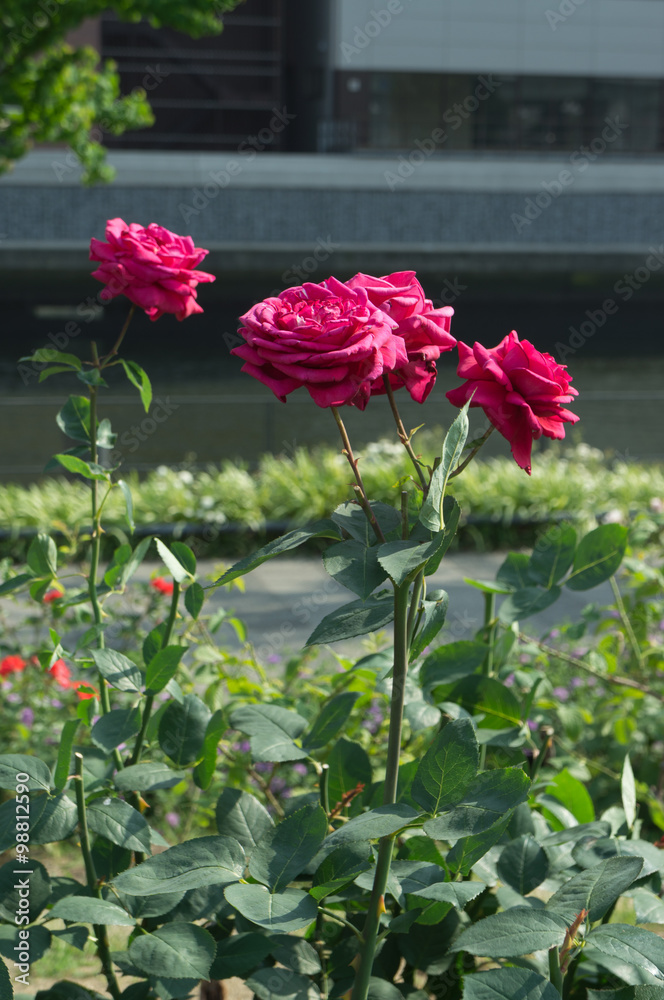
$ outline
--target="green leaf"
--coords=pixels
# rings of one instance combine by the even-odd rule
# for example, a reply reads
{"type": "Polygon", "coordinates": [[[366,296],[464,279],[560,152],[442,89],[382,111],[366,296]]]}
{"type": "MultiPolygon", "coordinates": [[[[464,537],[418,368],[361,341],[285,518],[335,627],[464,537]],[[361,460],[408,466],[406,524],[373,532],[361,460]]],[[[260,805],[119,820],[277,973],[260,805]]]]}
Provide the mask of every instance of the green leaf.
{"type": "Polygon", "coordinates": [[[415,576],[417,572],[425,566],[429,560],[434,558],[444,542],[445,532],[440,529],[430,541],[403,540],[388,542],[380,545],[377,550],[379,563],[398,587],[415,576]]]}
{"type": "Polygon", "coordinates": [[[498,617],[503,624],[509,625],[516,621],[519,621],[544,610],[553,604],[560,596],[562,589],[558,586],[553,586],[547,590],[536,587],[530,586],[523,589],[515,591],[504,600],[500,607],[498,617]]]}
{"type": "Polygon", "coordinates": [[[242,559],[227,571],[214,583],[214,587],[229,583],[256,568],[264,562],[282,553],[298,547],[311,538],[320,537],[334,538],[339,541],[339,531],[333,520],[323,519],[314,523],[308,528],[299,528],[270,543],[251,555],[242,559]]]}
{"type": "Polygon", "coordinates": [[[576,551],[572,572],[566,581],[566,587],[576,591],[586,590],[597,586],[610,578],[620,566],[627,546],[628,528],[618,524],[605,524],[598,527],[582,538],[576,551]]]}
{"type": "Polygon", "coordinates": [[[363,601],[357,601],[346,604],[325,616],[306,641],[305,646],[335,642],[377,631],[391,622],[394,617],[394,603],[391,595],[385,597],[375,596],[363,601]]]}
{"type": "Polygon", "coordinates": [[[625,757],[621,777],[621,796],[626,819],[627,825],[630,830],[633,828],[636,817],[637,808],[636,799],[636,789],[634,776],[629,755],[628,753],[625,757]]]}
{"type": "Polygon", "coordinates": [[[551,781],[546,788],[546,793],[555,797],[568,809],[579,823],[589,823],[595,821],[595,813],[592,800],[585,786],[564,767],[551,781]]]}
{"type": "Polygon", "coordinates": [[[329,804],[333,809],[341,803],[344,795],[354,789],[360,784],[368,787],[372,780],[372,770],[369,757],[362,745],[342,737],[333,747],[328,758],[328,790],[329,804]]]}
{"type": "Polygon", "coordinates": [[[355,879],[361,874],[368,871],[373,867],[369,857],[368,845],[362,842],[356,843],[352,842],[332,851],[321,863],[315,873],[313,881],[313,886],[310,892],[315,899],[320,900],[326,896],[337,891],[355,879]]]}
{"type": "Polygon", "coordinates": [[[148,412],[152,399],[152,389],[150,381],[147,375],[140,365],[132,361],[121,360],[121,362],[128,380],[139,390],[140,397],[146,413],[148,412]]]}
{"type": "Polygon", "coordinates": [[[47,765],[37,757],[21,754],[2,754],[0,758],[0,788],[10,789],[15,791],[17,784],[25,784],[31,791],[40,790],[48,791],[51,786],[51,778],[50,771],[47,765]],[[28,775],[27,781],[18,781],[17,774],[28,775]]]}
{"type": "Polygon", "coordinates": [[[611,958],[635,967],[660,981],[664,980],[664,941],[657,935],[645,929],[625,924],[604,924],[595,928],[587,935],[584,953],[592,960],[596,951],[611,958]]]}
{"type": "MultiPolygon", "coordinates": [[[[340,528],[354,539],[367,546],[376,544],[376,537],[365,513],[356,502],[345,502],[337,507],[332,515],[332,521],[340,528]]],[[[394,508],[379,501],[370,501],[370,506],[379,525],[385,536],[401,528],[401,513],[394,508]]]]}
{"type": "Polygon", "coordinates": [[[443,684],[452,684],[473,673],[481,666],[487,656],[487,646],[482,643],[466,640],[462,640],[441,646],[426,657],[422,664],[419,675],[419,681],[425,694],[428,695],[436,687],[443,684]]]}
{"type": "Polygon", "coordinates": [[[524,834],[509,843],[502,851],[497,866],[497,872],[502,882],[508,885],[521,895],[525,896],[538,886],[546,879],[549,869],[549,863],[547,854],[530,834],[524,834]]]}
{"type": "Polygon", "coordinates": [[[448,723],[437,735],[423,757],[413,780],[410,792],[412,798],[428,813],[434,815],[460,802],[464,797],[477,773],[479,762],[479,750],[472,723],[467,719],[460,719],[448,723]]]}
{"type": "Polygon", "coordinates": [[[321,970],[321,964],[317,953],[313,946],[301,938],[284,934],[276,934],[271,936],[272,946],[271,953],[278,963],[290,970],[305,976],[317,975],[321,970]]]}
{"type": "Polygon", "coordinates": [[[471,954],[491,958],[508,958],[527,955],[532,952],[562,946],[567,926],[565,920],[557,914],[527,906],[516,906],[502,912],[488,916],[467,928],[451,946],[450,951],[465,951],[471,954]]]}
{"type": "Polygon", "coordinates": [[[528,573],[532,581],[548,589],[559,582],[573,563],[577,540],[576,532],[571,525],[560,524],[553,527],[538,539],[529,561],[528,568],[528,573]]]}
{"type": "Polygon", "coordinates": [[[503,729],[520,725],[521,707],[515,695],[497,679],[481,675],[471,674],[457,683],[445,700],[461,705],[472,716],[483,712],[484,718],[478,728],[503,729]]]}
{"type": "Polygon", "coordinates": [[[307,725],[306,720],[296,713],[271,704],[243,705],[234,711],[231,717],[231,726],[250,735],[252,754],[255,760],[277,762],[300,759],[308,756],[308,752],[297,746],[293,741],[302,734],[307,725]]]}
{"type": "MultiPolygon", "coordinates": [[[[107,383],[102,376],[98,369],[93,368],[85,371],[80,371],[76,373],[76,378],[85,385],[99,387],[107,387],[107,383]]],[[[42,372],[40,376],[40,382],[46,374],[46,372],[42,372]]]]}
{"type": "Polygon", "coordinates": [[[445,857],[445,863],[451,872],[468,876],[471,870],[502,837],[509,824],[512,813],[508,813],[487,830],[480,834],[459,839],[445,857]]]}
{"type": "Polygon", "coordinates": [[[65,404],[56,417],[57,424],[64,433],[73,440],[89,444],[91,436],[90,431],[90,403],[88,397],[78,396],[70,396],[65,404]]]}
{"type": "Polygon", "coordinates": [[[57,549],[54,541],[47,534],[39,533],[30,544],[27,555],[28,566],[37,577],[55,578],[57,571],[57,549]]]}
{"type": "Polygon", "coordinates": [[[10,578],[0,585],[0,596],[14,591],[22,587],[33,580],[35,578],[30,574],[23,573],[10,578]]]}
{"type": "Polygon", "coordinates": [[[351,539],[329,547],[324,554],[323,559],[326,570],[331,577],[364,600],[371,594],[374,589],[386,580],[387,574],[378,563],[378,550],[354,539],[351,539]]]}
{"type": "Polygon", "coordinates": [[[360,696],[359,692],[342,692],[325,703],[309,731],[302,739],[304,748],[310,753],[315,750],[319,750],[326,746],[338,733],[343,728],[351,714],[354,704],[360,696]]]}
{"type": "Polygon", "coordinates": [[[152,536],[146,536],[137,546],[125,565],[120,582],[123,587],[134,574],[145,557],[153,540],[152,536]]]}
{"type": "Polygon", "coordinates": [[[186,650],[186,646],[170,645],[158,650],[156,654],[147,662],[145,682],[146,686],[153,694],[163,690],[176,673],[180,662],[186,650]]]}
{"type": "Polygon", "coordinates": [[[186,579],[192,575],[181,563],[177,558],[159,538],[155,538],[155,544],[160,557],[176,582],[181,583],[186,579]]]}
{"type": "Polygon", "coordinates": [[[68,921],[103,925],[132,926],[136,924],[135,918],[113,902],[76,895],[64,897],[58,901],[48,914],[49,919],[56,918],[68,921]]]}
{"type": "MultiPolygon", "coordinates": [[[[29,943],[30,963],[39,961],[48,951],[53,941],[53,936],[44,924],[30,926],[29,931],[29,943]]],[[[0,925],[0,953],[12,962],[16,960],[17,951],[23,950],[19,946],[25,944],[25,939],[19,936],[19,926],[10,924],[11,925],[0,925]]],[[[0,968],[0,997],[4,1000],[12,995],[11,993],[3,992],[2,970],[0,968]]]]}
{"type": "Polygon", "coordinates": [[[261,1000],[320,1000],[320,991],[310,979],[284,968],[275,967],[258,969],[246,981],[246,986],[261,1000]]]}
{"type": "Polygon", "coordinates": [[[402,802],[389,805],[384,805],[354,817],[326,838],[324,846],[326,852],[343,844],[361,840],[374,840],[394,833],[406,827],[420,815],[416,810],[402,802]]]}
{"type": "Polygon", "coordinates": [[[40,348],[34,351],[31,356],[20,359],[23,361],[31,361],[41,363],[64,365],[71,369],[78,371],[82,371],[82,364],[79,358],[72,354],[61,352],[51,348],[40,348]]]}
{"type": "Polygon", "coordinates": [[[197,582],[192,582],[185,592],[184,599],[186,609],[193,619],[197,619],[203,606],[205,598],[205,593],[203,587],[197,582]]]}
{"type": "Polygon", "coordinates": [[[630,889],[627,894],[632,900],[634,905],[636,924],[647,923],[664,923],[664,901],[655,893],[644,887],[639,887],[634,889],[630,889]]]}
{"type": "Polygon", "coordinates": [[[90,653],[100,673],[110,686],[120,691],[141,692],[143,685],[143,676],[136,664],[123,654],[110,649],[91,650],[90,653]]]}
{"type": "Polygon", "coordinates": [[[619,989],[601,990],[588,990],[588,1000],[664,1000],[664,986],[646,985],[633,985],[623,987],[619,989]]]}
{"type": "Polygon", "coordinates": [[[238,884],[227,886],[225,893],[227,901],[247,919],[256,924],[271,930],[288,933],[308,927],[317,917],[317,903],[308,893],[295,889],[287,889],[277,894],[271,894],[266,887],[256,884],[238,884]]]}
{"type": "Polygon", "coordinates": [[[0,996],[1,1000],[13,1000],[14,995],[13,984],[9,974],[8,968],[4,962],[0,962],[0,996]]]}
{"type": "Polygon", "coordinates": [[[469,424],[468,415],[469,401],[460,411],[449,430],[444,441],[441,460],[432,477],[428,495],[421,508],[419,519],[421,523],[434,532],[442,530],[445,526],[443,503],[449,477],[461,460],[468,433],[469,424]]]}
{"type": "Polygon", "coordinates": [[[448,903],[458,909],[462,909],[488,887],[484,883],[475,880],[464,882],[450,882],[438,881],[416,890],[404,889],[414,897],[448,903]]]}
{"type": "Polygon", "coordinates": [[[82,475],[84,478],[97,481],[110,481],[110,475],[109,471],[97,463],[88,462],[75,455],[66,453],[59,453],[54,455],[54,459],[67,470],[73,473],[82,475]]]}
{"type": "Polygon", "coordinates": [[[291,813],[276,826],[268,828],[256,845],[252,853],[249,865],[249,872],[254,879],[268,886],[271,892],[279,892],[304,871],[309,863],[316,855],[325,837],[328,825],[326,814],[320,806],[308,806],[291,813]]]}
{"type": "Polygon", "coordinates": [[[203,790],[207,789],[212,779],[217,764],[218,756],[217,752],[219,743],[227,727],[224,713],[218,709],[210,719],[207,725],[204,737],[201,759],[194,769],[193,775],[195,784],[203,790]]]}
{"type": "Polygon", "coordinates": [[[80,720],[76,719],[66,721],[63,726],[60,736],[57,761],[54,773],[54,786],[57,793],[61,792],[66,787],[71,771],[71,762],[73,742],[80,720]]]}
{"type": "Polygon", "coordinates": [[[87,811],[88,826],[93,831],[111,842],[129,850],[150,853],[150,829],[144,817],[127,803],[119,799],[97,799],[88,806],[87,811]]]}
{"type": "Polygon", "coordinates": [[[174,701],[169,703],[159,721],[158,735],[160,748],[178,766],[192,763],[200,757],[203,748],[206,730],[212,714],[206,704],[194,694],[187,694],[181,703],[174,701]]]}
{"type": "Polygon", "coordinates": [[[474,836],[488,830],[506,814],[527,798],[530,782],[519,766],[482,772],[475,778],[462,801],[450,810],[425,823],[424,828],[425,832],[434,839],[445,840],[454,840],[469,836],[474,836]]]}
{"type": "Polygon", "coordinates": [[[0,868],[0,918],[14,924],[16,916],[24,913],[28,915],[31,924],[36,921],[43,909],[51,899],[52,891],[52,882],[44,865],[30,858],[30,863],[25,865],[26,873],[23,877],[20,873],[23,866],[15,861],[9,861],[0,868]],[[25,903],[21,904],[22,897],[26,901],[29,908],[25,909],[25,903]]]}
{"type": "Polygon", "coordinates": [[[416,660],[439,633],[445,623],[449,602],[449,595],[443,591],[438,599],[423,599],[422,604],[423,613],[416,633],[410,646],[410,662],[416,660]]]}
{"type": "Polygon", "coordinates": [[[496,579],[498,583],[512,590],[519,590],[527,587],[531,585],[532,581],[529,574],[530,558],[526,553],[511,552],[506,557],[496,575],[496,579]]]}
{"type": "Polygon", "coordinates": [[[91,729],[90,737],[95,745],[108,754],[119,745],[128,741],[139,732],[141,725],[141,714],[139,708],[129,709],[113,709],[105,715],[101,716],[91,729]]]}
{"type": "Polygon", "coordinates": [[[560,1000],[560,994],[551,982],[532,969],[518,968],[513,967],[496,969],[465,976],[463,1000],[514,1000],[560,1000]]]}
{"type": "Polygon", "coordinates": [[[191,978],[197,980],[207,980],[216,950],[215,940],[209,932],[195,924],[175,921],[169,923],[150,934],[144,934],[135,938],[130,945],[128,951],[129,958],[139,969],[148,974],[177,979],[191,978]]]}
{"type": "Polygon", "coordinates": [[[171,788],[180,783],[187,776],[181,771],[175,771],[164,763],[146,762],[126,767],[121,771],[116,772],[113,779],[116,788],[121,792],[134,791],[145,792],[171,788]]]}
{"type": "Polygon", "coordinates": [[[270,954],[272,946],[272,939],[262,934],[255,932],[240,932],[217,942],[215,959],[210,970],[210,979],[215,980],[224,980],[235,976],[244,978],[250,972],[270,954]]]}
{"type": "Polygon", "coordinates": [[[45,844],[67,839],[75,831],[78,821],[78,813],[74,803],[65,793],[53,797],[39,796],[44,799],[43,808],[39,809],[35,800],[31,801],[31,824],[30,839],[33,844],[45,844]]]}
{"type": "Polygon", "coordinates": [[[117,484],[121,490],[124,498],[128,525],[131,532],[135,532],[135,526],[133,508],[133,500],[131,490],[128,484],[123,480],[118,480],[117,484]]]}
{"type": "Polygon", "coordinates": [[[617,899],[639,878],[643,865],[642,859],[638,857],[612,857],[575,875],[565,883],[547,902],[547,910],[558,913],[571,923],[576,915],[583,909],[588,910],[590,923],[601,919],[617,899]]]}
{"type": "Polygon", "coordinates": [[[236,840],[240,843],[248,855],[265,834],[273,828],[273,821],[264,806],[250,793],[227,787],[222,792],[217,801],[215,810],[218,833],[236,840]]]}
{"type": "Polygon", "coordinates": [[[184,842],[148,859],[137,866],[115,877],[113,883],[118,890],[133,895],[148,895],[184,891],[210,885],[227,885],[238,880],[243,876],[246,862],[244,851],[238,841],[226,836],[206,836],[184,842]]]}

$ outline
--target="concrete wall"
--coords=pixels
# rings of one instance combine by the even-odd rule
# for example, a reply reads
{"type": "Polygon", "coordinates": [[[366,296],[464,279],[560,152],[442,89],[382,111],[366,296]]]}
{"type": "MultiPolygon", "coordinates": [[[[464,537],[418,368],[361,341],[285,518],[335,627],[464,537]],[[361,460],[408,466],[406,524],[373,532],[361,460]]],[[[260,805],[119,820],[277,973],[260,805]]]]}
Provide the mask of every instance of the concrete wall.
{"type": "Polygon", "coordinates": [[[488,72],[533,75],[557,75],[641,78],[664,77],[664,2],[660,0],[336,0],[333,53],[336,69],[437,72],[488,72]]]}

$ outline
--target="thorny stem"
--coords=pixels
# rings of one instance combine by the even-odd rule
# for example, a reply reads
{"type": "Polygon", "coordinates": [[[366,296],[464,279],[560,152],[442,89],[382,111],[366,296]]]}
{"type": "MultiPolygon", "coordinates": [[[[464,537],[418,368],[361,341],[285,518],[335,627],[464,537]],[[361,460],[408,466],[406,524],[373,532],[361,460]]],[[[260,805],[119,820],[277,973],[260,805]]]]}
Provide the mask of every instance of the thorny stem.
{"type": "Polygon", "coordinates": [[[344,424],[338,409],[335,405],[330,408],[338,426],[344,447],[343,452],[346,456],[354,475],[359,493],[359,502],[367,517],[376,536],[380,542],[385,542],[385,538],[371,507],[359,469],[357,460],[354,456],[351,444],[344,424]]]}
{"type": "MultiPolygon", "coordinates": [[[[383,805],[393,804],[396,800],[401,743],[401,734],[408,661],[408,635],[407,626],[409,599],[409,583],[395,586],[394,661],[386,770],[383,797],[383,805]]],[[[395,834],[381,838],[371,895],[363,935],[363,946],[360,952],[360,962],[352,992],[353,1000],[366,1000],[376,947],[381,915],[385,912],[384,898],[391,862],[395,834]]]]}
{"type": "Polygon", "coordinates": [[[549,965],[550,981],[561,997],[563,994],[563,977],[560,966],[559,955],[557,947],[554,947],[549,950],[548,956],[549,960],[549,965]]]}
{"type": "Polygon", "coordinates": [[[643,657],[630,620],[628,615],[614,574],[610,578],[610,582],[622,623],[625,629],[630,642],[631,647],[640,668],[644,669],[643,657]]]}
{"type": "Polygon", "coordinates": [[[132,304],[122,329],[114,346],[110,352],[102,358],[99,367],[101,370],[107,366],[111,358],[117,355],[131,320],[135,311],[135,305],[132,304]]]}
{"type": "MultiPolygon", "coordinates": [[[[98,882],[92,856],[85,804],[85,797],[83,775],[83,756],[79,753],[75,753],[75,787],[80,835],[80,844],[83,857],[89,892],[98,899],[102,899],[102,894],[98,882]]],[[[93,925],[97,943],[97,951],[107,983],[109,991],[114,1000],[119,1000],[121,993],[113,968],[106,927],[102,925],[93,925]]]]}
{"type": "Polygon", "coordinates": [[[406,450],[417,473],[421,484],[424,496],[426,497],[429,487],[429,482],[423,471],[422,464],[418,459],[414,452],[411,442],[411,437],[407,434],[398,410],[392,387],[389,380],[389,376],[384,374],[383,379],[387,396],[397,429],[398,435],[401,442],[406,450]]]}
{"type": "MultiPolygon", "coordinates": [[[[485,611],[484,624],[487,646],[487,651],[484,662],[482,666],[482,674],[487,677],[491,676],[493,671],[495,638],[496,630],[495,616],[496,598],[494,593],[484,593],[485,611]]],[[[485,769],[487,749],[486,744],[482,744],[480,751],[480,768],[485,769]]]]}
{"type": "Polygon", "coordinates": [[[494,430],[494,426],[492,424],[484,434],[478,443],[460,465],[449,474],[448,481],[459,475],[468,465],[479,451],[494,430]]]}

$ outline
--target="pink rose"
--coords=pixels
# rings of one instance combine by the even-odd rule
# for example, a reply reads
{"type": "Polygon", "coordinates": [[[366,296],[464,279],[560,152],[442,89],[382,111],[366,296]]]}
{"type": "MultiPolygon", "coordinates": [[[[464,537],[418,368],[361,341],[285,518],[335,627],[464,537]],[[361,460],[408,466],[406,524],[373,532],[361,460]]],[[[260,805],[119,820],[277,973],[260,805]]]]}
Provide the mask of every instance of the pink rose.
{"type": "Polygon", "coordinates": [[[121,218],[107,221],[106,236],[108,243],[92,238],[90,245],[90,260],[102,262],[100,267],[91,275],[107,285],[100,295],[101,300],[108,300],[121,294],[145,311],[153,322],[165,313],[172,313],[180,320],[203,310],[196,300],[196,287],[199,282],[211,282],[215,280],[214,275],[193,269],[207,256],[208,250],[196,248],[191,237],[181,237],[154,223],[146,228],[134,222],[128,226],[121,218]]]}
{"type": "Polygon", "coordinates": [[[288,289],[253,306],[240,320],[245,325],[239,330],[247,342],[230,352],[246,360],[242,370],[263,382],[284,402],[287,395],[304,385],[316,404],[322,407],[353,405],[363,410],[371,394],[372,385],[383,373],[408,363],[403,340],[393,334],[398,324],[373,306],[363,288],[353,289],[332,276],[319,284],[309,283],[288,289]]]}
{"type": "Polygon", "coordinates": [[[468,379],[463,385],[447,393],[447,397],[453,405],[460,407],[472,396],[471,407],[482,407],[490,421],[510,443],[513,456],[520,467],[530,474],[532,441],[544,435],[551,438],[564,439],[564,422],[575,423],[580,418],[560,405],[571,401],[578,391],[570,386],[571,378],[567,373],[566,367],[559,364],[550,355],[539,352],[528,340],[520,341],[516,332],[512,331],[496,348],[488,349],[477,343],[471,348],[459,341],[458,347],[460,358],[457,374],[468,379]]]}
{"type": "MultiPolygon", "coordinates": [[[[405,385],[414,400],[421,403],[427,398],[436,380],[436,361],[442,353],[455,348],[456,340],[450,333],[451,320],[454,310],[450,307],[434,308],[431,300],[426,298],[423,290],[413,271],[401,271],[379,278],[359,273],[346,283],[352,288],[364,287],[372,303],[390,316],[398,325],[396,334],[404,340],[407,353],[407,363],[389,374],[390,383],[395,390],[405,385]]],[[[372,387],[372,394],[385,393],[384,381],[379,378],[372,387]]]]}

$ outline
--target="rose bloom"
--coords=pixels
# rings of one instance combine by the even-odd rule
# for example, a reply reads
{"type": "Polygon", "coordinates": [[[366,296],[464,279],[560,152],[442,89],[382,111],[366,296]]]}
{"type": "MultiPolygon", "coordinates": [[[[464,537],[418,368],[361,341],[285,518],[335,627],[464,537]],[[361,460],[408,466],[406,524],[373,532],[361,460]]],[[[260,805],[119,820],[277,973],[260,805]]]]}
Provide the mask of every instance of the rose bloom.
{"type": "MultiPolygon", "coordinates": [[[[390,385],[396,390],[405,385],[414,400],[423,404],[434,385],[436,378],[436,361],[441,353],[452,350],[456,345],[456,340],[450,333],[451,319],[455,310],[448,306],[435,309],[431,300],[427,299],[414,271],[401,271],[379,278],[359,273],[347,282],[349,288],[365,288],[371,302],[398,323],[396,334],[403,339],[407,354],[407,363],[389,374],[390,385]]],[[[372,394],[383,394],[386,390],[382,377],[376,380],[372,387],[372,394]]]]}
{"type": "Polygon", "coordinates": [[[472,396],[471,407],[482,407],[490,421],[509,442],[516,463],[530,475],[532,442],[543,435],[552,438],[564,439],[564,423],[575,423],[580,418],[562,406],[579,393],[570,386],[571,379],[565,367],[557,363],[550,355],[539,352],[528,340],[520,341],[516,332],[512,331],[496,348],[488,349],[477,343],[471,348],[459,341],[458,347],[460,358],[457,374],[467,380],[464,384],[446,394],[452,404],[461,408],[472,396]]]}
{"type": "Polygon", "coordinates": [[[403,340],[394,334],[398,323],[372,305],[364,288],[351,289],[333,276],[318,284],[310,283],[288,289],[253,306],[240,320],[245,325],[239,330],[247,342],[230,352],[244,359],[243,370],[268,386],[282,402],[288,394],[304,386],[319,407],[351,405],[364,409],[370,397],[372,385],[383,373],[406,365],[408,360],[403,340]]]}
{"type": "Polygon", "coordinates": [[[48,670],[48,674],[51,675],[61,688],[67,689],[73,686],[71,680],[71,671],[63,659],[57,659],[48,670]]]}
{"type": "Polygon", "coordinates": [[[154,223],[144,227],[135,223],[127,225],[120,217],[107,221],[106,236],[108,243],[92,238],[90,245],[90,259],[102,265],[91,275],[107,285],[99,295],[102,300],[107,301],[123,293],[130,301],[144,310],[153,322],[165,313],[173,313],[179,321],[203,309],[197,302],[196,286],[200,282],[212,282],[216,277],[206,272],[194,270],[209,251],[195,247],[191,236],[182,237],[154,223]]]}
{"type": "Polygon", "coordinates": [[[4,677],[13,673],[23,671],[27,663],[18,655],[9,655],[0,661],[0,676],[4,677]]]}
{"type": "Polygon", "coordinates": [[[43,597],[42,600],[43,603],[50,603],[56,600],[61,599],[63,595],[62,592],[57,589],[51,589],[46,592],[43,597]]]}
{"type": "Polygon", "coordinates": [[[161,594],[169,595],[173,594],[174,586],[173,582],[168,580],[163,577],[156,577],[150,581],[150,586],[161,594]]]}

